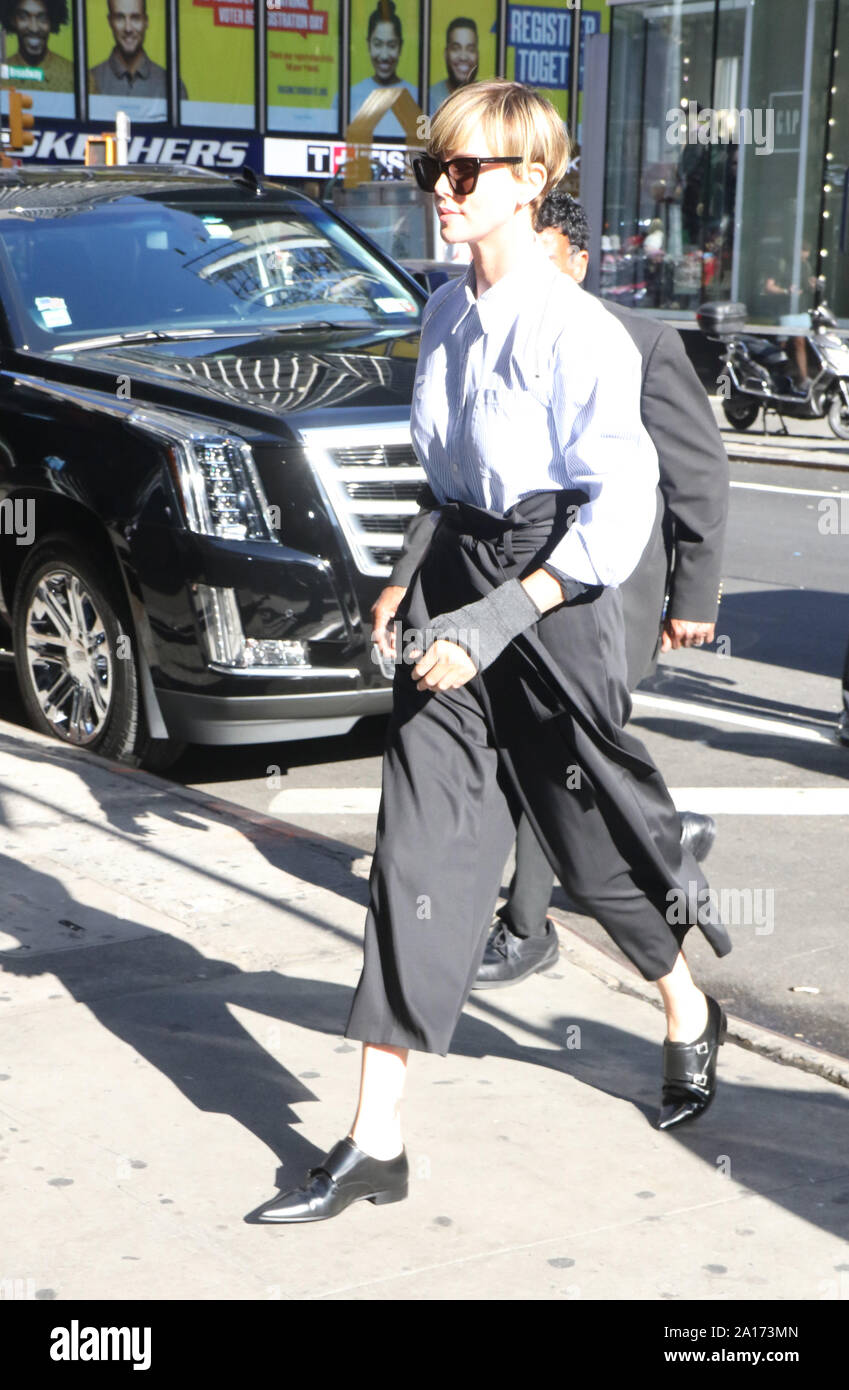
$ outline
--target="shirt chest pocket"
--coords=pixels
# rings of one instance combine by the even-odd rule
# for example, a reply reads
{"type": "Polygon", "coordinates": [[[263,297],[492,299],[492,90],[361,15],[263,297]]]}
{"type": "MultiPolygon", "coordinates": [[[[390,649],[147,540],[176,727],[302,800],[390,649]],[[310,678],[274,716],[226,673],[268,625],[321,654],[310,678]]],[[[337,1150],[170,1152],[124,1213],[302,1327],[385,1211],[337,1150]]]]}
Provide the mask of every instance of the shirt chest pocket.
{"type": "Polygon", "coordinates": [[[480,460],[493,472],[530,457],[544,461],[550,450],[548,395],[503,384],[482,387],[476,394],[470,422],[471,442],[480,460]]]}

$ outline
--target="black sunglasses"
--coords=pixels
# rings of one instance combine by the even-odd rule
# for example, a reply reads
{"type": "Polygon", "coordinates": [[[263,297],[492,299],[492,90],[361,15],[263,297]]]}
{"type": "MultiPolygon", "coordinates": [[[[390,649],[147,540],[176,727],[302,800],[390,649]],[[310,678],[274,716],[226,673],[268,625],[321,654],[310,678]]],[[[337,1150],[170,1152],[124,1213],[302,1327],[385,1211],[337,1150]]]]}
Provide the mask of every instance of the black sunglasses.
{"type": "Polygon", "coordinates": [[[520,164],[524,161],[522,156],[509,156],[479,157],[467,156],[441,161],[429,155],[423,155],[412,158],[412,165],[416,180],[420,188],[426,192],[433,192],[440,177],[445,172],[452,191],[462,196],[470,195],[475,189],[482,166],[494,164],[520,164]]]}

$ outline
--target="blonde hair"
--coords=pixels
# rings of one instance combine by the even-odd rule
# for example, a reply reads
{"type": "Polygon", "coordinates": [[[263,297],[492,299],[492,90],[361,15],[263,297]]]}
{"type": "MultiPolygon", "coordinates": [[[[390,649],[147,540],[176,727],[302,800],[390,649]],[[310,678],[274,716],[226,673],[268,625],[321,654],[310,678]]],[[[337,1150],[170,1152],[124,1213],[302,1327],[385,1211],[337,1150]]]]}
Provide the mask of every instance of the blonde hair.
{"type": "Polygon", "coordinates": [[[551,102],[523,84],[499,79],[470,83],[458,89],[441,104],[431,122],[427,150],[433,157],[442,157],[447,150],[461,150],[468,134],[479,122],[492,154],[523,157],[523,164],[511,167],[517,180],[526,177],[530,164],[537,163],[544,165],[547,176],[543,190],[529,205],[532,215],[536,214],[546,195],[565,175],[570,155],[570,140],[563,121],[551,102]]]}

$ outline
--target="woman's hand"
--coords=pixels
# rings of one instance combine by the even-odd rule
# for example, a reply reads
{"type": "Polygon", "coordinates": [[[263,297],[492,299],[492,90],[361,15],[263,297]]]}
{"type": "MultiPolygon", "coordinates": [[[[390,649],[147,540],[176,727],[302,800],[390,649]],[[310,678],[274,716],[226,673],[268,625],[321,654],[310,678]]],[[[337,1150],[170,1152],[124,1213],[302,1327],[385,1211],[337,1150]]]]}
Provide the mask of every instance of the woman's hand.
{"type": "MultiPolygon", "coordinates": [[[[560,584],[547,571],[540,569],[525,578],[520,589],[515,580],[508,581],[504,588],[492,592],[481,600],[433,621],[449,627],[464,627],[466,620],[500,605],[500,633],[487,643],[481,642],[484,669],[508,642],[542,613],[562,602],[564,597],[560,584]],[[519,596],[521,612],[517,614],[515,594],[519,596]],[[505,604],[509,604],[512,611],[505,613],[505,604]],[[508,623],[513,625],[504,626],[505,616],[508,623]],[[521,588],[527,597],[521,596],[521,588]]],[[[409,656],[418,658],[412,672],[419,690],[437,689],[447,690],[463,686],[478,672],[478,666],[464,648],[446,636],[436,639],[424,654],[412,651],[409,656]]],[[[479,641],[484,630],[482,626],[476,633],[479,641]]],[[[488,621],[492,626],[492,612],[488,621]]]]}
{"type": "Polygon", "coordinates": [[[477,673],[477,668],[471,658],[461,646],[445,639],[437,639],[418,660],[413,668],[412,674],[417,683],[417,690],[447,690],[457,688],[465,684],[477,673]]]}

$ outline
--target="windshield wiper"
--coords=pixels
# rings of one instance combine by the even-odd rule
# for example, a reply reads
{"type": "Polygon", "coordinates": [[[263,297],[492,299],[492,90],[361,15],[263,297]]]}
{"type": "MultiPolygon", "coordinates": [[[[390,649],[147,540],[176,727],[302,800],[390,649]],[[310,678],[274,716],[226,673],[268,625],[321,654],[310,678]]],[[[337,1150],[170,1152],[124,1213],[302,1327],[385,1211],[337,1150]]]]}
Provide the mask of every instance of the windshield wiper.
{"type": "Polygon", "coordinates": [[[128,344],[158,341],[168,341],[245,336],[259,337],[286,332],[301,332],[313,330],[371,331],[402,327],[399,325],[377,324],[371,321],[362,322],[356,321],[313,320],[293,323],[238,325],[225,329],[151,329],[105,335],[56,344],[51,350],[57,352],[65,352],[70,350],[93,349],[128,344]]]}
{"type": "Polygon", "coordinates": [[[202,328],[169,330],[154,329],[112,334],[56,344],[52,351],[63,351],[103,347],[152,341],[177,341],[181,340],[237,336],[253,333],[253,329],[237,327],[231,330],[201,329],[202,328]]]}

